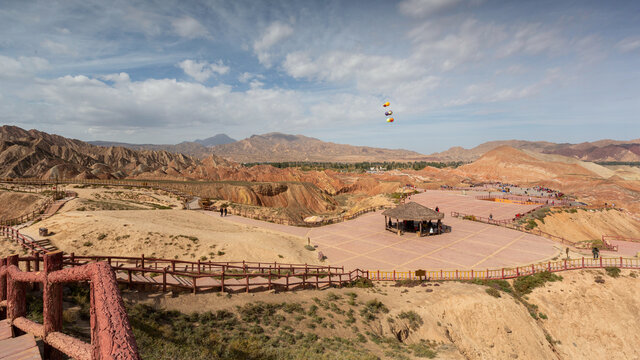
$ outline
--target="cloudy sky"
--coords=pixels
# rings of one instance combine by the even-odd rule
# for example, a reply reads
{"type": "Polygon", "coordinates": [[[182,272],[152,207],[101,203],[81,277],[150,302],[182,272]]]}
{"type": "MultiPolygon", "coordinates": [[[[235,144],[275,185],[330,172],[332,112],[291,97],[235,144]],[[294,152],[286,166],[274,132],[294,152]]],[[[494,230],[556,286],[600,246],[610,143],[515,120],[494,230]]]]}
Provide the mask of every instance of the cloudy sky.
{"type": "Polygon", "coordinates": [[[318,1],[115,1],[89,0],[41,1],[3,0],[0,9],[0,123],[32,128],[84,140],[106,140],[141,143],[175,143],[225,133],[237,139],[269,132],[301,134],[339,143],[409,149],[428,154],[455,146],[471,147],[489,140],[508,139],[542,140],[571,143],[607,138],[626,140],[640,137],[640,1],[494,1],[490,0],[318,1]],[[386,124],[382,103],[390,100],[396,122],[386,124]]]}

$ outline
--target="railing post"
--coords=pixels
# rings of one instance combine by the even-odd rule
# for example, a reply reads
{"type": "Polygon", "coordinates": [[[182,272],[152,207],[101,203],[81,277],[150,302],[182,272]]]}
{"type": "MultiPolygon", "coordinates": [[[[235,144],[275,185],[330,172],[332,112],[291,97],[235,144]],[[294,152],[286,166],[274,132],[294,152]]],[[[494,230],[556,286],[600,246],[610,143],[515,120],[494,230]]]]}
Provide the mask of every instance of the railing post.
{"type": "MultiPolygon", "coordinates": [[[[4,275],[0,275],[0,301],[2,301],[7,299],[7,279],[6,272],[4,275]]],[[[6,309],[2,307],[0,307],[0,318],[6,318],[6,309]]],[[[6,264],[6,259],[0,259],[0,267],[5,266],[6,264]]]]}
{"type": "Polygon", "coordinates": [[[396,278],[396,270],[393,270],[393,279],[395,282],[396,278]]]}
{"type": "Polygon", "coordinates": [[[145,258],[144,254],[145,253],[141,254],[141,268],[145,268],[145,258]]]}
{"type": "MultiPolygon", "coordinates": [[[[48,334],[62,330],[63,322],[62,313],[63,315],[63,289],[61,283],[50,283],[48,279],[49,274],[63,268],[63,254],[61,250],[55,252],[44,254],[44,261],[45,283],[43,287],[43,317],[44,339],[48,334]]],[[[63,359],[62,353],[49,345],[45,341],[44,346],[44,359],[63,359]]]]}
{"type": "Polygon", "coordinates": [[[165,292],[166,292],[166,284],[167,286],[166,279],[166,268],[167,267],[163,268],[163,284],[162,291],[165,292]]]}
{"type": "Polygon", "coordinates": [[[502,268],[501,271],[501,279],[504,279],[504,268],[502,268]]]}
{"type": "Polygon", "coordinates": [[[600,267],[601,269],[603,267],[602,260],[601,256],[599,259],[600,267]]]}
{"type": "Polygon", "coordinates": [[[246,267],[244,268],[245,272],[246,286],[246,293],[249,293],[249,275],[246,271],[246,267]]]}
{"type": "Polygon", "coordinates": [[[582,267],[584,270],[584,257],[582,257],[582,267]]]}
{"type": "MultiPolygon", "coordinates": [[[[18,317],[26,316],[26,293],[24,283],[14,281],[11,275],[7,272],[7,318],[12,321],[18,317]]],[[[12,255],[7,258],[7,267],[14,265],[19,268],[18,255],[12,255]]],[[[18,330],[16,327],[14,330],[18,330]]],[[[18,333],[13,335],[19,335],[18,333]]]]}

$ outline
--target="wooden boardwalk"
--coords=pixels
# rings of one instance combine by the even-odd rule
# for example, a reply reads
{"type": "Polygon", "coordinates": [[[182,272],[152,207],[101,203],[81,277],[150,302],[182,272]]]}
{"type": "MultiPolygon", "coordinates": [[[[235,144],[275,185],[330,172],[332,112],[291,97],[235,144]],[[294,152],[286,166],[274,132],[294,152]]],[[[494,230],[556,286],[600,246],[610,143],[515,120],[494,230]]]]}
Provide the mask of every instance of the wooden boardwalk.
{"type": "Polygon", "coordinates": [[[42,358],[34,337],[30,334],[20,335],[22,336],[13,337],[12,331],[12,327],[8,320],[0,320],[0,360],[41,360],[42,358]]]}

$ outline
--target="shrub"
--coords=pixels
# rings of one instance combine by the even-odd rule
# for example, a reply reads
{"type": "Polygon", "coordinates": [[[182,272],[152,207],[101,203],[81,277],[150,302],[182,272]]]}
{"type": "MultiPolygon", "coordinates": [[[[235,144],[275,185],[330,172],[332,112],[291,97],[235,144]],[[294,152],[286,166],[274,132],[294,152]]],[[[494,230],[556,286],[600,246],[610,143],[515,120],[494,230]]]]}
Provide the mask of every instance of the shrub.
{"type": "Polygon", "coordinates": [[[513,287],[518,295],[524,295],[530,293],[534,288],[542,286],[547,282],[553,282],[562,280],[562,277],[554,274],[546,271],[526,276],[515,279],[513,283],[513,287]]]}
{"type": "Polygon", "coordinates": [[[411,349],[416,357],[427,358],[433,359],[438,353],[432,348],[436,346],[435,342],[431,342],[421,339],[419,343],[411,344],[409,345],[409,349],[411,349]]]}
{"type": "Polygon", "coordinates": [[[423,319],[414,311],[403,312],[398,315],[398,318],[406,320],[409,322],[409,327],[414,330],[417,330],[423,323],[423,319]]]}
{"type": "Polygon", "coordinates": [[[499,298],[501,297],[500,291],[496,289],[491,287],[492,288],[489,288],[485,289],[486,293],[494,297],[499,298]]]}
{"type": "Polygon", "coordinates": [[[102,239],[106,238],[107,235],[103,233],[101,234],[99,234],[97,238],[99,240],[104,240],[102,239]]]}
{"type": "Polygon", "coordinates": [[[615,267],[605,267],[606,274],[612,277],[616,278],[620,276],[621,271],[619,268],[615,267]]]}
{"type": "Polygon", "coordinates": [[[495,289],[503,291],[507,293],[512,293],[512,288],[508,281],[504,280],[493,280],[475,279],[470,282],[477,285],[481,285],[488,286],[495,289]]]}
{"type": "Polygon", "coordinates": [[[89,247],[93,245],[94,244],[90,241],[86,241],[88,242],[83,243],[83,246],[89,247]]]}
{"type": "Polygon", "coordinates": [[[366,288],[370,288],[374,286],[372,281],[369,279],[361,277],[356,280],[354,280],[350,283],[344,285],[347,287],[366,288]]]}
{"type": "Polygon", "coordinates": [[[535,219],[529,219],[526,224],[525,227],[526,230],[530,230],[534,228],[538,225],[535,219]]]}
{"type": "Polygon", "coordinates": [[[389,309],[381,302],[376,299],[367,301],[365,307],[360,310],[360,314],[366,322],[376,319],[379,313],[388,313],[389,309]]]}
{"type": "Polygon", "coordinates": [[[328,301],[335,301],[341,299],[341,297],[332,292],[329,292],[326,297],[328,301]]]}

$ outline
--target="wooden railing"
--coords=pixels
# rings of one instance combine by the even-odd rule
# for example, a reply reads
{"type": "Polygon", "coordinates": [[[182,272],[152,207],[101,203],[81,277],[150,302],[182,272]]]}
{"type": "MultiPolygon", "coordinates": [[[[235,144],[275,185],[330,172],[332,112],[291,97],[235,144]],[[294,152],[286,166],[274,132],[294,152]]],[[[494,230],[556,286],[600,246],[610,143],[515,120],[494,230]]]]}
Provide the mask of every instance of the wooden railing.
{"type": "Polygon", "coordinates": [[[601,268],[613,267],[623,269],[640,269],[640,259],[634,258],[601,258],[595,259],[582,257],[580,258],[541,263],[511,268],[490,269],[476,270],[435,270],[437,271],[425,270],[425,276],[416,276],[415,271],[385,271],[373,270],[367,271],[369,280],[382,281],[421,280],[439,281],[440,280],[472,280],[495,279],[511,279],[519,277],[531,275],[542,272],[555,272],[571,270],[601,268]]]}
{"type": "Polygon", "coordinates": [[[61,358],[58,352],[65,354],[78,360],[101,359],[140,359],[136,342],[119,291],[114,272],[107,263],[94,263],[72,268],[63,269],[63,255],[60,251],[43,255],[44,266],[40,272],[39,261],[35,262],[36,267],[34,272],[20,270],[20,262],[24,260],[15,255],[0,260],[0,310],[2,317],[9,319],[13,327],[43,339],[45,358],[61,358]],[[62,284],[72,282],[90,282],[90,305],[91,343],[88,344],[61,332],[63,323],[62,318],[63,309],[62,284]],[[37,283],[43,290],[43,325],[27,319],[27,306],[26,287],[27,283],[37,283]]]}

